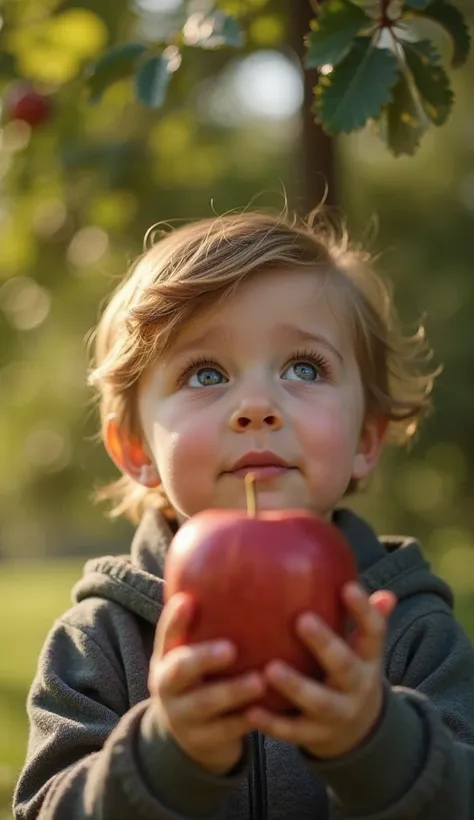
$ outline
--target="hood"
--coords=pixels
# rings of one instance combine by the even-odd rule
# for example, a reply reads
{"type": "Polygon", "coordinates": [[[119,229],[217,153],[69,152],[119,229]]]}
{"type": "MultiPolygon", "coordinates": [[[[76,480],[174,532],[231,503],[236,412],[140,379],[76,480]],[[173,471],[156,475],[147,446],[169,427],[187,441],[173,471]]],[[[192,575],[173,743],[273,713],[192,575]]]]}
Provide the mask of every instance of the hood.
{"type": "MultiPolygon", "coordinates": [[[[92,597],[105,598],[121,605],[133,613],[155,625],[163,605],[164,583],[163,579],[165,554],[173,536],[169,523],[159,511],[150,510],[144,516],[136,532],[132,543],[130,556],[108,556],[88,561],[85,566],[82,578],[72,589],[73,604],[92,597]]],[[[347,509],[337,509],[332,520],[342,531],[352,546],[359,570],[361,582],[369,593],[382,589],[388,589],[394,592],[399,600],[421,593],[437,594],[452,608],[453,596],[449,586],[432,572],[429,564],[423,556],[419,543],[415,539],[396,536],[387,536],[378,538],[370,526],[353,512],[347,509]]]]}

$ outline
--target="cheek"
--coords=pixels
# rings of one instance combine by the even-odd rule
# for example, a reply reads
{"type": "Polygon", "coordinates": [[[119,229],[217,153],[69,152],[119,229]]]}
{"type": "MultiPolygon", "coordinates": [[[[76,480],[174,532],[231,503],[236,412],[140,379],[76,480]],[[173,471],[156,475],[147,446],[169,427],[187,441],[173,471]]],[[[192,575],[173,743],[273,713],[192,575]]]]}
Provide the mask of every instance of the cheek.
{"type": "Polygon", "coordinates": [[[315,463],[325,463],[326,469],[330,468],[332,463],[336,470],[338,465],[343,469],[347,462],[351,463],[357,447],[360,410],[359,404],[353,394],[348,392],[344,395],[321,397],[317,404],[305,409],[304,413],[300,415],[300,422],[299,426],[303,451],[308,456],[314,458],[315,463]]]}
{"type": "Polygon", "coordinates": [[[305,433],[305,450],[312,453],[320,456],[324,453],[336,455],[340,455],[349,452],[351,448],[352,437],[349,430],[334,413],[331,415],[319,420],[317,426],[307,426],[305,433]]]}
{"type": "Polygon", "coordinates": [[[203,428],[199,431],[193,430],[183,430],[172,433],[166,444],[165,451],[166,464],[170,474],[174,481],[179,477],[186,478],[188,472],[190,479],[203,467],[212,465],[215,460],[215,448],[214,435],[211,430],[203,428]]]}
{"type": "Polygon", "coordinates": [[[215,471],[217,462],[216,441],[216,428],[209,425],[179,425],[177,419],[173,429],[165,429],[156,423],[153,430],[153,449],[164,490],[172,505],[182,513],[189,515],[209,505],[208,495],[212,492],[215,471]]]}

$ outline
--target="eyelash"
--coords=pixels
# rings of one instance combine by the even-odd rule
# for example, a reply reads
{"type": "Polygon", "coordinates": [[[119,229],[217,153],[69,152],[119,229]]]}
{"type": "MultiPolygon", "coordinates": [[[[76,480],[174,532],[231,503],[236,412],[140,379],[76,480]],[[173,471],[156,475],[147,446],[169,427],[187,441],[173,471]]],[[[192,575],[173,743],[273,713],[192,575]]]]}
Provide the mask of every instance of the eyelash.
{"type": "MultiPolygon", "coordinates": [[[[331,378],[331,369],[329,363],[325,357],[318,353],[306,349],[296,350],[285,365],[284,369],[286,369],[293,363],[304,361],[313,364],[323,378],[327,380],[331,378]]],[[[201,368],[214,368],[222,372],[222,368],[213,360],[205,356],[201,356],[190,360],[185,369],[178,379],[178,387],[183,386],[194,372],[201,368]]]]}
{"type": "Polygon", "coordinates": [[[185,369],[180,376],[178,380],[178,387],[183,386],[189,378],[197,370],[203,368],[214,368],[219,370],[223,369],[213,360],[204,356],[200,356],[190,360],[185,369]]]}
{"type": "Polygon", "coordinates": [[[330,380],[332,373],[330,365],[328,361],[322,354],[306,349],[301,349],[295,351],[295,352],[285,365],[286,368],[293,363],[304,361],[313,364],[323,379],[330,380]]]}

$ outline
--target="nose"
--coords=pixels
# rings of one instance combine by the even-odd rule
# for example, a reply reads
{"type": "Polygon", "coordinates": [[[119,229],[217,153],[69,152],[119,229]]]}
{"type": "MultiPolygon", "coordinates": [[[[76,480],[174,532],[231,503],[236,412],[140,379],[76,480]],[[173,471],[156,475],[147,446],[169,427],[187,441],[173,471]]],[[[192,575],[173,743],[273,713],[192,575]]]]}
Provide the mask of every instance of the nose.
{"type": "Polygon", "coordinates": [[[262,397],[258,398],[256,397],[252,399],[248,398],[242,400],[239,407],[232,413],[230,420],[230,425],[234,432],[241,432],[252,429],[257,430],[263,429],[272,430],[278,430],[282,427],[283,421],[282,416],[278,409],[267,399],[262,397]]]}

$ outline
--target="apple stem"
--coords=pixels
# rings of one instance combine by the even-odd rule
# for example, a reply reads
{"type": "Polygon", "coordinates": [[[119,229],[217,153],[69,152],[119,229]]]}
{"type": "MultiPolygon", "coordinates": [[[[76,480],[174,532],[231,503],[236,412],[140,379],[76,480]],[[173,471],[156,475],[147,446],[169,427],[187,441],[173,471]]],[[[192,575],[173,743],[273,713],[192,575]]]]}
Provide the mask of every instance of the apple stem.
{"type": "Polygon", "coordinates": [[[246,502],[247,504],[247,513],[249,517],[256,517],[257,513],[256,483],[256,479],[254,473],[248,473],[245,477],[246,502]]]}

